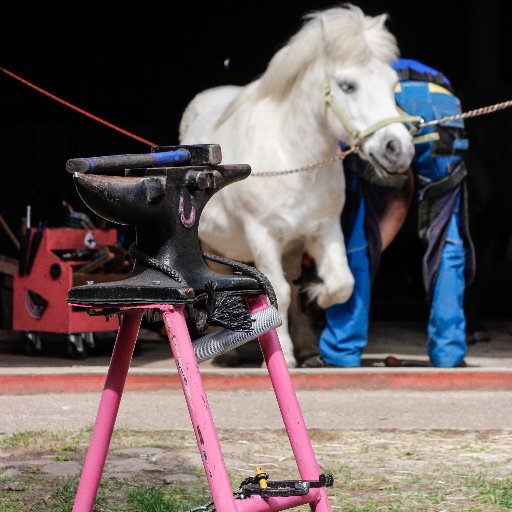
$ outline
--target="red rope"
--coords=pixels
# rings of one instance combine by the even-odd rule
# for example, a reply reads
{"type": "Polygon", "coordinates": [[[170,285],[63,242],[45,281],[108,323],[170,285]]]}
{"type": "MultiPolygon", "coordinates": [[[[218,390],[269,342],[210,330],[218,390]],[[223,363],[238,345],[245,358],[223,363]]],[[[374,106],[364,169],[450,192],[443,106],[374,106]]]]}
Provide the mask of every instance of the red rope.
{"type": "Polygon", "coordinates": [[[0,71],[1,71],[20,82],[45,95],[51,98],[67,107],[72,109],[106,126],[123,134],[147,145],[152,146],[156,146],[157,144],[147,140],[129,132],[90,113],[66,101],[43,89],[22,78],[8,70],[0,66],[0,71]]]}

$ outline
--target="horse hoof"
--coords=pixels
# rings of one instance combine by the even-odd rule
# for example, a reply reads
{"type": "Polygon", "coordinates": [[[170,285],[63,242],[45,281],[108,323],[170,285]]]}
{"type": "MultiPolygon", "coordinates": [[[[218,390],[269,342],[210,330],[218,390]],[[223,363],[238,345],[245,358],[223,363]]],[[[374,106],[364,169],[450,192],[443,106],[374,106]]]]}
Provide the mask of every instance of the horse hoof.
{"type": "Polygon", "coordinates": [[[308,358],[301,363],[300,368],[337,368],[337,366],[331,364],[324,361],[319,355],[315,355],[308,358]]]}
{"type": "Polygon", "coordinates": [[[336,289],[327,289],[324,283],[316,283],[307,287],[306,291],[310,299],[315,301],[321,309],[326,309],[332,305],[345,303],[349,299],[353,292],[354,284],[353,278],[346,281],[336,289]]]}
{"type": "Polygon", "coordinates": [[[476,344],[480,342],[488,342],[490,341],[490,337],[488,333],[485,329],[481,329],[483,330],[476,330],[467,334],[467,343],[468,345],[472,345],[476,344]]]}
{"type": "Polygon", "coordinates": [[[285,361],[288,368],[296,368],[298,365],[296,360],[293,356],[289,357],[288,358],[285,354],[285,361]]]}

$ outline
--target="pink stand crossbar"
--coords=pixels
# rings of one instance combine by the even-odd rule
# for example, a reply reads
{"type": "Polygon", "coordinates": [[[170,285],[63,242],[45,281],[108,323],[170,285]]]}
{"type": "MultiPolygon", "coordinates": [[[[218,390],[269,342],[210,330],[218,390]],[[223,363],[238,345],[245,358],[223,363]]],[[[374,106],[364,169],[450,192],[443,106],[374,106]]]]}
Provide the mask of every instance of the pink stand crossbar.
{"type": "MultiPolygon", "coordinates": [[[[214,503],[216,512],[275,512],[309,503],[314,512],[331,512],[325,487],[311,488],[305,496],[265,497],[254,495],[242,500],[235,499],[226,467],[184,315],[183,306],[155,305],[162,313],[204,468],[214,503]]],[[[111,360],[93,432],[72,512],[92,512],[105,462],[121,398],[144,308],[138,307],[124,313],[111,360]]],[[[320,472],[280,344],[277,334],[274,330],[259,337],[259,341],[301,478],[305,480],[318,480],[320,472]]],[[[266,295],[247,300],[253,313],[268,306],[266,295]]]]}

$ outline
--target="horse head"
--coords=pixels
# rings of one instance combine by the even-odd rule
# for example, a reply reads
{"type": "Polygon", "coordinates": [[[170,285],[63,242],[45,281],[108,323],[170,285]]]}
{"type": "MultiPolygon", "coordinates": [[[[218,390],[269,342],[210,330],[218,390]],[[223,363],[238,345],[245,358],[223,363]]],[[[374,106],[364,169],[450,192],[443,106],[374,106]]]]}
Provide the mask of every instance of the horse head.
{"type": "Polygon", "coordinates": [[[372,17],[364,15],[361,9],[350,4],[308,14],[303,26],[273,58],[259,84],[260,90],[272,91],[273,97],[291,98],[301,92],[309,95],[312,114],[319,120],[319,127],[324,129],[323,139],[333,147],[338,147],[332,140],[340,141],[349,146],[356,145],[362,157],[369,161],[380,178],[392,178],[407,171],[414,154],[411,132],[415,122],[419,120],[399,111],[394,98],[394,88],[398,81],[397,73],[392,69],[392,63],[399,55],[396,39],[386,28],[387,14],[372,17]]]}
{"type": "Polygon", "coordinates": [[[362,65],[336,66],[325,72],[324,83],[325,93],[324,114],[330,130],[347,146],[356,146],[361,156],[371,163],[375,172],[381,179],[392,178],[407,171],[414,154],[411,131],[403,125],[407,122],[412,129],[415,122],[419,120],[398,111],[394,98],[394,88],[397,82],[397,75],[389,65],[372,58],[368,63],[362,65]]]}
{"type": "Polygon", "coordinates": [[[371,163],[377,174],[383,178],[406,172],[414,154],[411,132],[403,125],[408,122],[412,129],[414,121],[420,121],[398,110],[394,97],[394,89],[399,79],[391,64],[399,55],[396,40],[385,26],[387,14],[374,17],[366,16],[358,7],[348,6],[344,9],[331,9],[310,17],[320,31],[324,57],[324,116],[329,127],[339,140],[351,146],[357,145],[362,156],[371,163]]]}

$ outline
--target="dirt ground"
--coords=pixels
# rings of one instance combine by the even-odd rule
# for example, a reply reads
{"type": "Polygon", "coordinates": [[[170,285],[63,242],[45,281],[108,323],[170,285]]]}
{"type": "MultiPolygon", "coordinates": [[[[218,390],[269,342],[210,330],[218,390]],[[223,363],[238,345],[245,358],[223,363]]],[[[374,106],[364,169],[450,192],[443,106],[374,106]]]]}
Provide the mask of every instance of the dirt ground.
{"type": "MultiPolygon", "coordinates": [[[[334,486],[327,490],[333,510],[348,511],[486,511],[509,510],[512,506],[512,432],[502,430],[471,431],[453,430],[413,430],[407,431],[391,429],[367,430],[311,429],[310,434],[321,471],[334,474],[334,486]]],[[[205,478],[193,434],[189,431],[146,432],[123,430],[115,433],[102,482],[121,481],[140,486],[151,484],[182,486],[205,485],[205,478]]],[[[41,480],[48,494],[69,477],[78,478],[82,466],[87,435],[63,437],[61,443],[44,436],[17,445],[5,435],[0,437],[0,502],[13,504],[14,498],[20,507],[6,510],[45,510],[36,508],[41,501],[41,480]]],[[[219,435],[227,469],[233,481],[234,489],[244,478],[254,475],[255,466],[262,466],[272,480],[298,478],[295,462],[283,430],[242,431],[235,429],[221,429],[219,435]]]]}
{"type": "MultiPolygon", "coordinates": [[[[338,390],[331,392],[299,392],[298,396],[321,471],[334,474],[334,486],[327,491],[333,510],[346,512],[415,511],[485,512],[511,510],[512,504],[512,392],[419,392],[338,390]]],[[[0,503],[10,504],[1,512],[67,512],[68,508],[50,507],[54,495],[68,488],[68,504],[74,499],[69,482],[75,485],[80,475],[99,399],[98,393],[0,396],[0,503]]],[[[181,392],[166,391],[153,392],[126,392],[123,398],[102,481],[103,495],[119,491],[119,485],[130,489],[153,485],[165,488],[198,488],[200,493],[209,496],[204,471],[181,392]]],[[[269,473],[272,480],[300,478],[272,392],[215,392],[207,393],[233,490],[260,465],[269,473]]],[[[97,512],[126,509],[98,507],[97,512]]]]}

